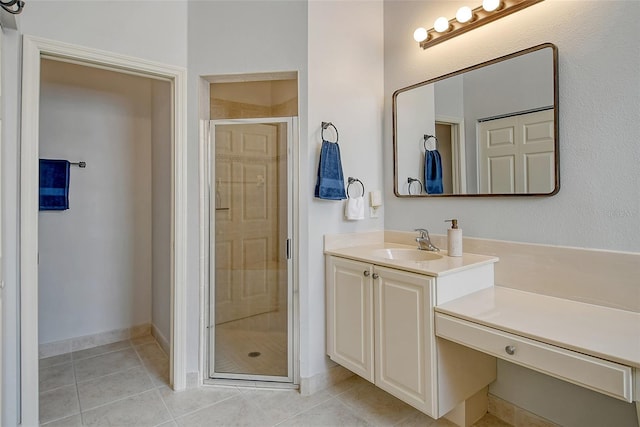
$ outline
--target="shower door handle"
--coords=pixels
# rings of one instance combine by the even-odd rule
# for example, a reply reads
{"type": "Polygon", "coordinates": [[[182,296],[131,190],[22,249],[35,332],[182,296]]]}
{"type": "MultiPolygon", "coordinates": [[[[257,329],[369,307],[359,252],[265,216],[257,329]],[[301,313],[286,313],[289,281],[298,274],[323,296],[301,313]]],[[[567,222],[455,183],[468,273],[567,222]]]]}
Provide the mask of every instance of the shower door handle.
{"type": "Polygon", "coordinates": [[[290,238],[289,237],[286,241],[286,259],[288,260],[292,258],[291,253],[291,243],[292,243],[290,238]]]}

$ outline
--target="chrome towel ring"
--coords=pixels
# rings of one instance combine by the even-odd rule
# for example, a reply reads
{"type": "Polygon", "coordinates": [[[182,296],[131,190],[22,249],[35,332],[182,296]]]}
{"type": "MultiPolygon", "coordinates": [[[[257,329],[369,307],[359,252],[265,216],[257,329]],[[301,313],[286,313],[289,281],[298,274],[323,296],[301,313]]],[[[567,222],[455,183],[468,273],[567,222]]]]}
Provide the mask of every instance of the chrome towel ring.
{"type": "Polygon", "coordinates": [[[363,183],[359,179],[351,177],[348,177],[347,194],[347,195],[350,199],[349,189],[352,184],[356,182],[358,182],[362,187],[362,196],[364,196],[365,192],[365,187],[363,183]]]}
{"type": "Polygon", "coordinates": [[[418,179],[410,177],[407,178],[408,188],[408,194],[411,195],[413,194],[411,192],[412,184],[416,182],[420,184],[420,188],[419,186],[420,191],[416,194],[422,194],[422,190],[423,186],[422,182],[418,179]]]}
{"type": "Polygon", "coordinates": [[[321,136],[323,141],[326,141],[336,143],[338,142],[339,138],[338,130],[337,129],[333,123],[329,122],[322,122],[322,127],[321,136]],[[334,128],[336,135],[336,141],[329,141],[325,139],[324,134],[325,128],[326,130],[329,126],[334,128]]]}
{"type": "Polygon", "coordinates": [[[438,140],[436,136],[432,135],[424,134],[423,141],[423,146],[425,150],[427,152],[426,143],[430,138],[433,138],[434,139],[436,144],[438,143],[438,140]]]}

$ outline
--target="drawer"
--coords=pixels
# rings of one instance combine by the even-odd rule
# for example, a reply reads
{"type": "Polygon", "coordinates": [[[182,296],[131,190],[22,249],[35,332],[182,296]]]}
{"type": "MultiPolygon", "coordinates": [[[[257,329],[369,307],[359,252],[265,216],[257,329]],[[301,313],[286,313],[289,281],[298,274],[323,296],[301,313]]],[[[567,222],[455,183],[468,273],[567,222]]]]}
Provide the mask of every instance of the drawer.
{"type": "Polygon", "coordinates": [[[437,312],[435,322],[436,335],[511,362],[628,402],[632,402],[632,390],[633,386],[632,369],[627,366],[597,358],[481,325],[437,312]]]}

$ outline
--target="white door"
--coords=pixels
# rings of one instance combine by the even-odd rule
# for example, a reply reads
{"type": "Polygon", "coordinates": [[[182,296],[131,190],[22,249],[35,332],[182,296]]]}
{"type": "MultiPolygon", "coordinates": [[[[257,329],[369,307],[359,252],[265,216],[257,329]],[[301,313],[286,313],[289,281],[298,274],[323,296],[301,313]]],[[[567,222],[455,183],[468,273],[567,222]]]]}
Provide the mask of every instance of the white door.
{"type": "Polygon", "coordinates": [[[478,158],[481,194],[507,194],[550,193],[555,189],[554,110],[545,110],[536,112],[481,122],[478,126],[478,135],[479,147],[478,158]]]}
{"type": "Polygon", "coordinates": [[[326,262],[327,304],[327,352],[331,359],[371,382],[374,381],[373,361],[374,357],[373,334],[373,302],[372,265],[364,263],[335,257],[328,257],[326,262]]]}
{"type": "Polygon", "coordinates": [[[280,241],[278,214],[278,146],[276,125],[270,124],[215,125],[215,323],[218,324],[271,311],[276,308],[279,282],[277,277],[279,260],[278,251],[284,249],[284,242],[280,241]]]}

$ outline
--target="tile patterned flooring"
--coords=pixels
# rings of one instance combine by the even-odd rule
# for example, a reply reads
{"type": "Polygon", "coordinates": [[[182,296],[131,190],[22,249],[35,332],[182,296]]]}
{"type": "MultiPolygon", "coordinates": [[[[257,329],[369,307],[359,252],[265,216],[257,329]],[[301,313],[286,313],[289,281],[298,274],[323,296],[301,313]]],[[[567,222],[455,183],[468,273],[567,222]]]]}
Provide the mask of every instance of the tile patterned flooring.
{"type": "MultiPolygon", "coordinates": [[[[168,359],[152,336],[147,336],[40,360],[40,415],[43,427],[108,426],[136,427],[149,426],[173,427],[178,426],[403,426],[454,426],[446,420],[434,420],[356,376],[310,396],[303,396],[293,390],[271,390],[229,387],[202,387],[175,393],[168,386],[168,359]]],[[[474,425],[480,427],[506,427],[511,426],[488,414],[474,425]]]]}

